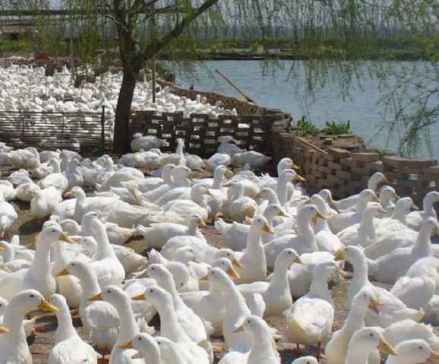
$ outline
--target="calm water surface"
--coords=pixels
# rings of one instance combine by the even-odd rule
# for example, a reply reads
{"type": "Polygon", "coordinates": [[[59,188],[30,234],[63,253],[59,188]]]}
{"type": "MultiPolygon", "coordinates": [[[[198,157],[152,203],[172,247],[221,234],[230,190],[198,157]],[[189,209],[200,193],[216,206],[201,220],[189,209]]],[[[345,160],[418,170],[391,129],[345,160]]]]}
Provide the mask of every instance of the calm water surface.
{"type": "MultiPolygon", "coordinates": [[[[396,132],[389,139],[388,126],[381,130],[386,120],[393,117],[392,112],[386,112],[385,106],[380,103],[392,84],[397,84],[395,78],[413,77],[413,66],[423,77],[429,70],[424,68],[423,62],[412,63],[406,62],[364,62],[353,65],[329,66],[317,61],[284,61],[268,64],[262,61],[209,61],[192,66],[189,73],[186,69],[176,68],[178,84],[186,86],[194,85],[196,89],[216,92],[236,97],[238,93],[219,77],[214,71],[218,69],[232,80],[250,97],[263,106],[277,108],[290,113],[297,119],[304,115],[318,126],[324,126],[326,121],[334,120],[343,121],[350,120],[353,132],[363,137],[369,145],[395,151],[398,147],[400,134],[396,132]],[[389,79],[385,82],[381,81],[384,73],[389,79]]],[[[434,141],[439,139],[439,124],[430,129],[431,150],[422,145],[416,155],[421,158],[428,158],[432,156],[439,159],[439,148],[434,141]]]]}

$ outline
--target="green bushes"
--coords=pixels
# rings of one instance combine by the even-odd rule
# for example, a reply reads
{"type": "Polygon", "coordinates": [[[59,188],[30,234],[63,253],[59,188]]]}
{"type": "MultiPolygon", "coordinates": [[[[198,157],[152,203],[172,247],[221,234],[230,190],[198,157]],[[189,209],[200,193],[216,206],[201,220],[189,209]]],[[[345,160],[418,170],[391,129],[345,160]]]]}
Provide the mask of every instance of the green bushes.
{"type": "Polygon", "coordinates": [[[295,130],[296,134],[300,136],[315,136],[319,134],[331,135],[334,136],[346,134],[351,134],[352,132],[350,121],[345,122],[341,122],[333,121],[326,122],[326,126],[322,129],[319,129],[315,124],[308,120],[307,121],[304,115],[297,122],[295,130]]]}

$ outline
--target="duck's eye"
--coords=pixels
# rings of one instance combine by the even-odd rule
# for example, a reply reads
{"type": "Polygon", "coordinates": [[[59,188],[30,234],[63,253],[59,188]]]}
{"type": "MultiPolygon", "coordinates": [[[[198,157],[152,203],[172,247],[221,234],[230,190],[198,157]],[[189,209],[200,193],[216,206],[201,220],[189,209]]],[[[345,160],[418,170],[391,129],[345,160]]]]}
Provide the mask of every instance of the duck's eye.
{"type": "Polygon", "coordinates": [[[108,289],[107,292],[109,294],[112,292],[111,289],[108,289]]]}
{"type": "Polygon", "coordinates": [[[143,339],[140,337],[138,337],[137,340],[140,341],[143,339]]]}
{"type": "Polygon", "coordinates": [[[374,335],[375,334],[371,333],[370,332],[369,337],[374,337],[374,335]]]}
{"type": "Polygon", "coordinates": [[[150,289],[149,292],[152,293],[154,292],[154,289],[150,289]]]}
{"type": "Polygon", "coordinates": [[[292,255],[292,251],[288,251],[288,255],[292,255]]]}
{"type": "Polygon", "coordinates": [[[419,350],[423,350],[423,347],[421,346],[418,347],[419,350]]]}
{"type": "Polygon", "coordinates": [[[35,298],[35,295],[34,294],[30,294],[29,297],[31,298],[35,298]]]}
{"type": "Polygon", "coordinates": [[[154,271],[156,269],[153,267],[151,267],[151,270],[154,271]]]}

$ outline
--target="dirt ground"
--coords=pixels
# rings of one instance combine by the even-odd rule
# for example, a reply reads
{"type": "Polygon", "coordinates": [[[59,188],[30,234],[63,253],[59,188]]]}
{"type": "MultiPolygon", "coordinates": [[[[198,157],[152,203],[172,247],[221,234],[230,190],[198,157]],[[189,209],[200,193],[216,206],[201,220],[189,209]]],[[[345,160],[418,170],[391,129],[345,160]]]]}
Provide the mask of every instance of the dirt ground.
{"type": "MultiPolygon", "coordinates": [[[[56,329],[56,319],[54,315],[47,315],[37,320],[36,328],[37,334],[30,340],[34,364],[46,364],[49,350],[53,345],[53,336],[56,329]]],[[[306,350],[302,347],[300,352],[297,352],[296,345],[288,342],[286,325],[284,320],[280,318],[268,318],[267,320],[271,326],[276,328],[280,334],[280,338],[277,342],[278,349],[281,355],[282,360],[282,364],[290,364],[292,360],[300,356],[315,353],[315,349],[310,349],[306,350]]],[[[27,204],[15,204],[19,217],[13,231],[20,234],[21,240],[21,244],[32,245],[44,221],[38,221],[32,220],[28,208],[27,204]]],[[[343,307],[347,282],[338,282],[332,289],[336,307],[336,319],[334,325],[334,330],[339,329],[342,325],[347,313],[343,307]]],[[[222,246],[222,236],[212,227],[208,227],[203,230],[206,237],[211,244],[217,246],[222,246]]],[[[222,338],[212,338],[215,354],[216,364],[224,354],[224,350],[222,338]]],[[[74,315],[74,324],[78,328],[80,335],[82,330],[80,320],[78,316],[74,315]]],[[[320,362],[325,363],[323,357],[320,362]]]]}

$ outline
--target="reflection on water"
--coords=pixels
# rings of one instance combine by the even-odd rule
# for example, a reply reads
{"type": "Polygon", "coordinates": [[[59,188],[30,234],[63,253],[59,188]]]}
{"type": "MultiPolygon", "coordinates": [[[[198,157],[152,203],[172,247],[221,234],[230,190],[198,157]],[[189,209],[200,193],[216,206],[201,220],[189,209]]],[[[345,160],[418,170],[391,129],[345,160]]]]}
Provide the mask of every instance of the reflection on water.
{"type": "MultiPolygon", "coordinates": [[[[407,86],[406,94],[401,95],[403,87],[400,83],[404,76],[414,80],[423,80],[423,87],[429,86],[428,83],[434,84],[435,80],[430,77],[431,71],[425,62],[373,62],[341,63],[329,65],[321,61],[281,61],[274,63],[268,63],[261,61],[210,61],[196,64],[189,72],[176,68],[178,83],[185,86],[194,85],[196,89],[212,91],[238,97],[238,93],[215,73],[216,68],[232,80],[250,97],[263,106],[281,109],[290,113],[297,119],[304,115],[319,126],[324,126],[326,121],[351,121],[353,132],[361,136],[372,146],[397,151],[404,128],[395,127],[389,137],[389,120],[393,119],[396,111],[400,111],[395,100],[395,96],[389,97],[389,92],[397,89],[404,102],[408,100],[417,100],[418,89],[414,90],[412,86],[407,86]],[[415,79],[414,72],[418,73],[415,79]]],[[[418,145],[417,156],[422,158],[439,157],[439,147],[433,143],[423,143],[418,145]]],[[[430,141],[439,140],[439,123],[429,129],[430,141]]],[[[434,94],[430,101],[439,105],[439,98],[434,94]]]]}

